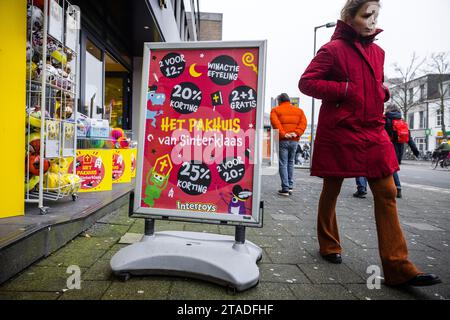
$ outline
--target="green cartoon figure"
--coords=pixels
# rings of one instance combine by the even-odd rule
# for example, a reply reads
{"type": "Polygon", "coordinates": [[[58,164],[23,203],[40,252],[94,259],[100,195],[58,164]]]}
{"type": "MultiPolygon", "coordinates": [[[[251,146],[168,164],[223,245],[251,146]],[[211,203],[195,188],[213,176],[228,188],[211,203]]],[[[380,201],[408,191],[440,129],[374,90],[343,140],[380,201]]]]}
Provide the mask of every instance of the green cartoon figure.
{"type": "Polygon", "coordinates": [[[159,199],[163,190],[167,187],[168,181],[172,168],[172,164],[169,155],[165,155],[157,159],[154,166],[147,175],[146,182],[147,183],[145,191],[146,198],[143,199],[146,204],[150,207],[153,207],[155,204],[155,199],[159,199]]]}

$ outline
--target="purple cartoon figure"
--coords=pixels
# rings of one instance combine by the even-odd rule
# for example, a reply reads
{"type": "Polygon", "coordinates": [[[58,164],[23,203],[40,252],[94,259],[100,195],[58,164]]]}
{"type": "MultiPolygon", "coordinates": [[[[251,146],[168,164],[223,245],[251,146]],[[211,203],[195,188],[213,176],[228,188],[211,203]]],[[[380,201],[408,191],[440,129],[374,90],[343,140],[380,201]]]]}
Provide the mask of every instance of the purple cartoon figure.
{"type": "Polygon", "coordinates": [[[228,204],[228,213],[238,215],[249,215],[251,214],[246,212],[251,211],[245,205],[248,199],[252,196],[252,192],[247,189],[242,189],[241,185],[234,185],[231,195],[232,197],[230,201],[226,200],[222,193],[219,193],[223,201],[228,204]]]}

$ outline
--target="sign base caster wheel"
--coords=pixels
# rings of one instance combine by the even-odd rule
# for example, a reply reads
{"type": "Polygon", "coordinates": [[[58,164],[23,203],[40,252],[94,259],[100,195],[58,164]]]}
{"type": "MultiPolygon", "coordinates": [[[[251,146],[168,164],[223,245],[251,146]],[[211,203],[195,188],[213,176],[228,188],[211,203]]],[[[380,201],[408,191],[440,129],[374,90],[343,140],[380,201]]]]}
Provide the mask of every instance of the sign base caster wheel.
{"type": "Polygon", "coordinates": [[[125,282],[129,280],[131,278],[131,274],[129,273],[121,273],[117,275],[117,277],[121,282],[125,282]]]}
{"type": "Polygon", "coordinates": [[[48,211],[49,207],[42,207],[40,208],[39,208],[41,216],[42,215],[44,215],[48,213],[48,211]]]}
{"type": "Polygon", "coordinates": [[[76,201],[78,199],[78,195],[76,194],[72,194],[72,201],[76,201]]]}

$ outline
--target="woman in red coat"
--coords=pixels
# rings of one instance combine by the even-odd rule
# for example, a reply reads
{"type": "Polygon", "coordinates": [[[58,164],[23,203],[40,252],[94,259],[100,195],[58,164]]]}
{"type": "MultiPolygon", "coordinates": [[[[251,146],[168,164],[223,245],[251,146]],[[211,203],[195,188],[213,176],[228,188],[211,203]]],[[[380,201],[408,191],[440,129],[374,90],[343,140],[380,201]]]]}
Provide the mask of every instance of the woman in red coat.
{"type": "Polygon", "coordinates": [[[374,43],[375,38],[382,30],[376,28],[376,21],[380,7],[379,1],[355,0],[348,0],[337,23],[336,29],[331,41],[321,48],[300,79],[299,89],[305,94],[322,100],[312,162],[311,175],[325,178],[318,208],[318,238],[320,246],[320,254],[327,260],[334,263],[342,263],[341,250],[335,209],[337,200],[344,178],[363,176],[367,178],[374,197],[375,205],[375,214],[380,254],[384,271],[385,283],[392,285],[406,284],[415,285],[429,285],[441,282],[434,274],[423,274],[409,261],[406,243],[399,222],[396,204],[396,189],[392,174],[399,169],[394,149],[384,128],[383,112],[385,103],[389,98],[389,91],[383,84],[384,51],[374,43]]]}

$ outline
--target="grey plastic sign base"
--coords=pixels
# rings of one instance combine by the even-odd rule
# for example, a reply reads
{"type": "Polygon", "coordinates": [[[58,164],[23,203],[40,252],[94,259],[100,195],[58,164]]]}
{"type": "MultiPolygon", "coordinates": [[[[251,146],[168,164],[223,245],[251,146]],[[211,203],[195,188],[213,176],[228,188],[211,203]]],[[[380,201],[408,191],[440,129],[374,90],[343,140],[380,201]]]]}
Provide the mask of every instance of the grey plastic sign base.
{"type": "Polygon", "coordinates": [[[258,284],[260,275],[257,263],[262,257],[262,249],[248,240],[242,244],[235,241],[234,237],[214,234],[190,232],[167,231],[165,232],[157,232],[150,236],[144,236],[141,242],[133,244],[122,249],[113,256],[110,262],[112,271],[118,276],[127,279],[132,275],[164,275],[189,277],[208,281],[234,288],[238,291],[243,291],[258,284]]]}

